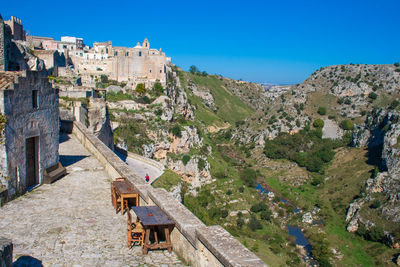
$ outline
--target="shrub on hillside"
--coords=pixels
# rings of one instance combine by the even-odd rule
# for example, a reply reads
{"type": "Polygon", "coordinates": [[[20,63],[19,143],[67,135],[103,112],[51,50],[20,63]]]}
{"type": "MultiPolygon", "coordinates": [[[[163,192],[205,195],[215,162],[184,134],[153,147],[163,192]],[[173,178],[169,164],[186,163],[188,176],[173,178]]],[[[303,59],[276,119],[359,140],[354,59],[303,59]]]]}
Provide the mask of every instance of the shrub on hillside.
{"type": "Polygon", "coordinates": [[[144,95],[146,93],[146,89],[144,84],[142,83],[138,83],[140,84],[137,84],[136,88],[136,92],[140,94],[140,95],[144,95]]]}
{"type": "Polygon", "coordinates": [[[182,156],[182,161],[185,166],[186,166],[188,162],[189,162],[191,158],[190,155],[185,154],[185,155],[182,156]]]}
{"type": "Polygon", "coordinates": [[[345,130],[353,130],[354,128],[354,124],[351,120],[345,119],[347,120],[343,120],[340,125],[341,128],[345,130]]]}
{"type": "Polygon", "coordinates": [[[248,227],[253,231],[260,229],[262,229],[262,225],[255,215],[252,215],[248,224],[248,227]]]}
{"type": "Polygon", "coordinates": [[[326,115],[327,111],[326,107],[319,107],[317,113],[318,111],[318,114],[322,115],[326,115]]]}
{"type": "Polygon", "coordinates": [[[202,158],[198,158],[198,168],[200,171],[204,170],[204,169],[206,165],[206,161],[202,158]]]}
{"type": "Polygon", "coordinates": [[[324,126],[324,121],[322,119],[318,118],[319,119],[314,120],[313,125],[315,128],[323,128],[324,126]]]}
{"type": "Polygon", "coordinates": [[[246,186],[250,187],[254,187],[256,186],[257,174],[255,170],[250,168],[246,168],[242,170],[240,174],[240,177],[246,186]]]}
{"type": "Polygon", "coordinates": [[[180,129],[179,125],[175,125],[175,126],[171,128],[171,133],[175,136],[179,138],[183,137],[182,136],[181,131],[181,127],[180,129]]]}
{"type": "Polygon", "coordinates": [[[261,211],[260,215],[261,219],[268,221],[270,221],[272,216],[272,212],[269,210],[263,210],[265,211],[261,211]]]}
{"type": "Polygon", "coordinates": [[[250,210],[253,212],[255,212],[255,213],[267,210],[267,205],[263,202],[259,202],[261,203],[257,203],[253,205],[252,206],[250,210]]]}
{"type": "Polygon", "coordinates": [[[377,99],[378,96],[379,95],[374,92],[370,92],[372,93],[369,93],[368,97],[373,100],[377,99]]]}

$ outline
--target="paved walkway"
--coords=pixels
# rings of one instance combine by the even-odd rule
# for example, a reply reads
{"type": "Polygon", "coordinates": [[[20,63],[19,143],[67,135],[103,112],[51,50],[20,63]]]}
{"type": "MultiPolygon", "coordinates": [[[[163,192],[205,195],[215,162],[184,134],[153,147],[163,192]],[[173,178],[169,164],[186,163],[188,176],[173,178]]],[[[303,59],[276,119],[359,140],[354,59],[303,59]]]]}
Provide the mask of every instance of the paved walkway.
{"type": "Polygon", "coordinates": [[[140,177],[141,177],[145,179],[146,172],[149,176],[150,178],[149,184],[153,183],[157,178],[163,174],[163,172],[151,165],[145,163],[136,159],[129,157],[127,157],[117,152],[115,153],[125,162],[126,162],[129,167],[140,177]]]}
{"type": "Polygon", "coordinates": [[[165,251],[152,251],[147,255],[142,255],[141,249],[137,246],[130,250],[126,246],[126,217],[115,213],[111,204],[109,184],[111,180],[106,173],[98,160],[91,155],[77,140],[74,136],[62,136],[63,141],[60,145],[60,159],[67,168],[68,174],[61,179],[50,185],[43,185],[24,195],[8,203],[0,209],[0,235],[12,240],[14,244],[14,261],[21,264],[30,261],[28,265],[13,264],[17,266],[176,266],[182,266],[176,255],[165,251]],[[30,257],[19,257],[26,255],[30,257]]]}

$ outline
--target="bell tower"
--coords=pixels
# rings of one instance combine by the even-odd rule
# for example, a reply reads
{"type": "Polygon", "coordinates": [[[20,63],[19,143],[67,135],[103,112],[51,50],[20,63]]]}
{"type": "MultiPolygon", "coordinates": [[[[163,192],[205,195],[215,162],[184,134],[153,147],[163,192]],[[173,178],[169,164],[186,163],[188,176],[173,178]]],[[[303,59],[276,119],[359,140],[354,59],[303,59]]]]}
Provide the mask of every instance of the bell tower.
{"type": "Polygon", "coordinates": [[[145,48],[150,49],[150,44],[147,38],[145,38],[143,42],[143,43],[142,47],[145,48]]]}

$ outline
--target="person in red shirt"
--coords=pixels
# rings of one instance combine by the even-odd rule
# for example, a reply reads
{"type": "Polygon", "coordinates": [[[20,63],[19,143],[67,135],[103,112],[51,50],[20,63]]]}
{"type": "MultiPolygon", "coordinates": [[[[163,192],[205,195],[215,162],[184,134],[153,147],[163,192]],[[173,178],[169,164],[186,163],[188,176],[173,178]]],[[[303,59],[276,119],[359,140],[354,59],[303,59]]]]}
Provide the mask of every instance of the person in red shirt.
{"type": "Polygon", "coordinates": [[[148,174],[146,173],[145,179],[147,183],[148,181],[149,183],[149,179],[150,179],[148,174]]]}

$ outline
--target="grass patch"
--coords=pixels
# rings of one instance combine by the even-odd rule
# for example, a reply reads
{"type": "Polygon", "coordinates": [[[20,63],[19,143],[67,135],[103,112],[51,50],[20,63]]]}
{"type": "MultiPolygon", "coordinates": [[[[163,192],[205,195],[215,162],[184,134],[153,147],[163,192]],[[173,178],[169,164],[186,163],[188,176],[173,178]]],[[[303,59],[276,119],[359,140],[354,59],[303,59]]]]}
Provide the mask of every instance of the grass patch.
{"type": "Polygon", "coordinates": [[[158,188],[163,188],[167,190],[168,191],[170,191],[172,187],[177,186],[182,180],[182,179],[179,175],[172,171],[168,169],[165,169],[163,174],[155,181],[152,184],[153,187],[158,188]]]}

